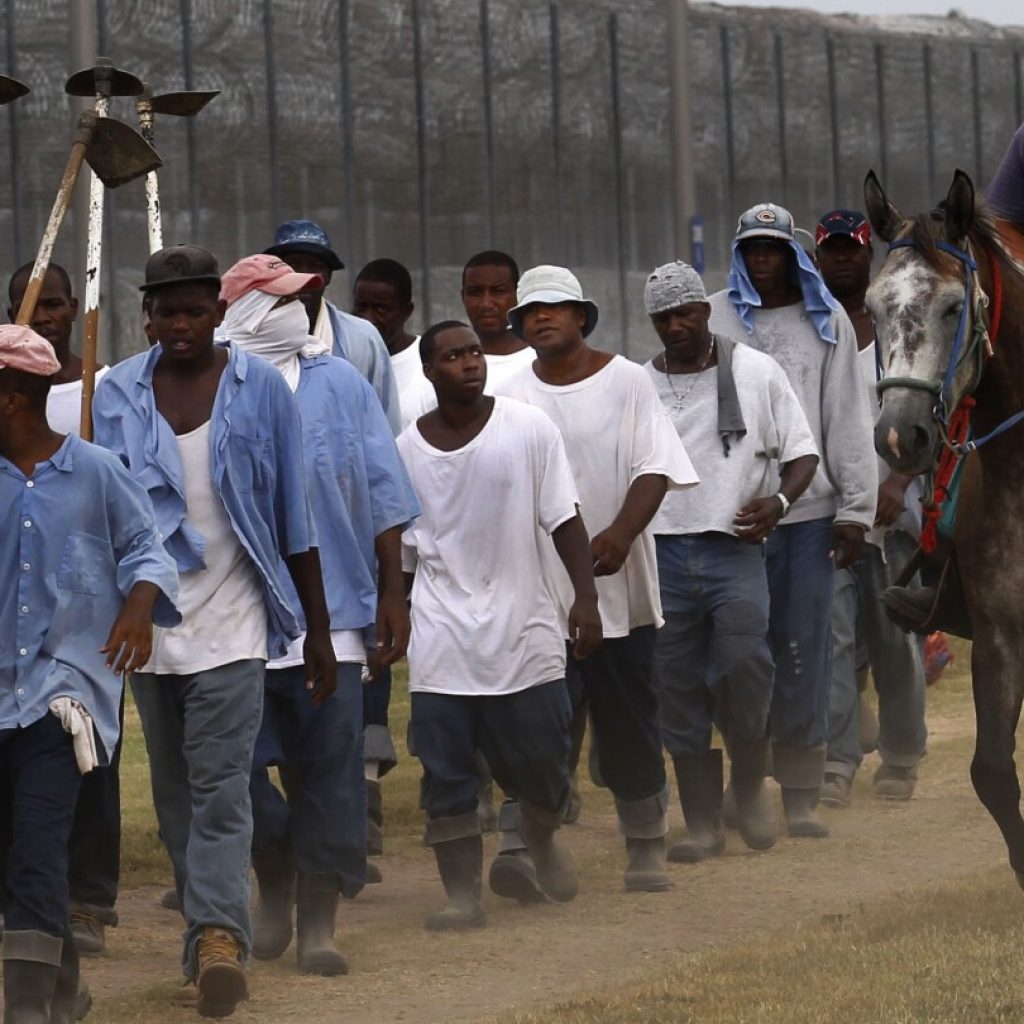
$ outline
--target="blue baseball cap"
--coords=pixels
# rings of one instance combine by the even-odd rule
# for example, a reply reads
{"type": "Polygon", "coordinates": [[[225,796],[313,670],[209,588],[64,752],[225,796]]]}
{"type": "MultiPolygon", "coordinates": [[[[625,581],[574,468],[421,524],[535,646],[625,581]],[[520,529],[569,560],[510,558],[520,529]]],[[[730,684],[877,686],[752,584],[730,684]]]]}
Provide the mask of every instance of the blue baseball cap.
{"type": "Polygon", "coordinates": [[[286,259],[288,252],[303,252],[323,260],[332,271],[343,269],[344,264],[332,248],[329,237],[324,229],[311,220],[291,220],[279,225],[275,233],[274,244],[264,250],[264,254],[275,255],[286,259]]]}

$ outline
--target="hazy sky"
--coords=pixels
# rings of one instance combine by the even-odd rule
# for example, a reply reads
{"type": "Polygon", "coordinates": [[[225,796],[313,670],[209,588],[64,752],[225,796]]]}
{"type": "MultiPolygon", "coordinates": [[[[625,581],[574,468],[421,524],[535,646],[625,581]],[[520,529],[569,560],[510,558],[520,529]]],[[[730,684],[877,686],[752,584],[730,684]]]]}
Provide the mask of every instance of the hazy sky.
{"type": "MultiPolygon", "coordinates": [[[[743,6],[769,6],[806,7],[829,13],[884,14],[928,14],[945,15],[952,6],[958,8],[969,17],[982,19],[996,24],[1024,26],[1024,5],[1018,0],[742,0],[743,6]]],[[[718,0],[723,3],[732,4],[731,0],[718,0]]]]}

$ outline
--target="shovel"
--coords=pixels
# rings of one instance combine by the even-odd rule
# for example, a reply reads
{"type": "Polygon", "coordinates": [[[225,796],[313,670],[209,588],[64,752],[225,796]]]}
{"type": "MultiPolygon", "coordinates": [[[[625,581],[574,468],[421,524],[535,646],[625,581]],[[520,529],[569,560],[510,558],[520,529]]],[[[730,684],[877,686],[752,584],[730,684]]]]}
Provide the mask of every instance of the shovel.
{"type": "MultiPolygon", "coordinates": [[[[183,91],[151,96],[148,87],[135,101],[141,134],[150,145],[154,145],[154,115],[158,114],[171,116],[191,118],[198,114],[209,101],[219,95],[219,91],[183,91]]],[[[151,171],[146,177],[145,185],[147,206],[147,220],[150,254],[163,248],[161,214],[157,174],[151,171]]]]}
{"type": "Polygon", "coordinates": [[[0,75],[0,105],[5,105],[29,93],[30,91],[29,87],[23,83],[13,78],[4,75],[0,75]]]}
{"type": "MultiPolygon", "coordinates": [[[[104,200],[104,184],[98,174],[91,175],[86,266],[85,321],[82,356],[83,362],[83,390],[81,427],[80,432],[83,439],[92,440],[91,408],[97,360],[102,235],[104,200]]],[[[98,118],[106,118],[111,96],[138,95],[144,90],[143,82],[135,76],[115,66],[109,59],[100,57],[94,66],[75,73],[66,82],[65,91],[72,96],[95,96],[95,112],[98,118]]]]}

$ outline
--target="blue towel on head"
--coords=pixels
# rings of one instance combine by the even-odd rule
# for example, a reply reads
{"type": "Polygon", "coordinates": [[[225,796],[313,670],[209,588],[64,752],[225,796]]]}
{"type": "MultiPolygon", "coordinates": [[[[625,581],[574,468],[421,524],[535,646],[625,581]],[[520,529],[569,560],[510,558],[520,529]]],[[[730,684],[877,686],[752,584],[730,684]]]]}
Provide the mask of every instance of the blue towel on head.
{"type": "MultiPolygon", "coordinates": [[[[831,321],[832,315],[843,308],[831,294],[813,263],[801,245],[794,240],[785,240],[796,256],[799,282],[806,311],[810,317],[820,338],[827,343],[835,344],[836,340],[831,321]]],[[[752,309],[761,307],[762,303],[759,293],[750,281],[745,264],[739,251],[738,241],[734,240],[731,247],[732,257],[727,283],[729,298],[738,316],[751,335],[754,327],[752,309]]]]}

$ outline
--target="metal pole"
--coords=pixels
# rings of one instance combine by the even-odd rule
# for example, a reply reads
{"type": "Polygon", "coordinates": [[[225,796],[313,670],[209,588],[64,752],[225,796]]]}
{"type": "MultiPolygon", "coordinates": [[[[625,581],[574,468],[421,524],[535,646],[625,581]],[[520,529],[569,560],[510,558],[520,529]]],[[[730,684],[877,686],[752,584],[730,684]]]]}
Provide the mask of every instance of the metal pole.
{"type": "Polygon", "coordinates": [[[693,133],[691,112],[688,7],[688,0],[668,0],[672,119],[674,200],[674,236],[676,253],[693,263],[691,220],[697,213],[695,161],[692,150],[693,133]]]}
{"type": "Polygon", "coordinates": [[[833,204],[837,206],[841,204],[840,167],[840,143],[837,88],[835,53],[835,45],[832,36],[826,36],[826,51],[831,147],[831,160],[833,204]]]}
{"type": "Polygon", "coordinates": [[[625,188],[625,177],[622,142],[622,128],[617,16],[614,12],[608,15],[613,153],[616,183],[617,256],[619,292],[621,353],[627,357],[629,351],[628,328],[628,283],[627,279],[628,251],[628,203],[625,188]]]}
{"type": "MultiPolygon", "coordinates": [[[[19,127],[17,109],[18,104],[8,104],[9,132],[9,175],[11,190],[12,237],[14,265],[19,267],[22,262],[22,213],[19,127]]],[[[9,74],[13,77],[17,77],[17,59],[14,0],[5,0],[4,9],[6,52],[6,64],[9,74]]]]}
{"type": "Polygon", "coordinates": [[[489,0],[480,0],[480,22],[481,44],[485,156],[485,169],[487,200],[487,225],[489,245],[494,247],[496,235],[496,208],[492,87],[492,77],[489,14],[489,0]]]}
{"type": "MultiPolygon", "coordinates": [[[[199,174],[195,134],[196,128],[192,118],[186,118],[185,123],[186,133],[188,198],[190,238],[198,243],[200,234],[199,174]]],[[[192,90],[194,86],[194,71],[192,31],[192,9],[191,0],[180,0],[180,16],[182,31],[182,49],[184,84],[185,90],[192,90]]]]}
{"type": "Polygon", "coordinates": [[[281,175],[279,157],[276,86],[275,54],[274,46],[272,0],[263,0],[263,15],[268,134],[268,143],[270,170],[270,210],[274,227],[281,222],[281,175]]]}
{"type": "Polygon", "coordinates": [[[923,49],[924,107],[926,134],[926,176],[928,191],[927,202],[934,202],[936,191],[935,149],[934,128],[934,111],[932,89],[931,58],[931,47],[925,42],[923,49]]]}
{"type": "Polygon", "coordinates": [[[1015,98],[1016,110],[1015,123],[1019,125],[1024,119],[1024,82],[1022,79],[1022,55],[1015,50],[1014,55],[1015,98]]]}
{"type": "Polygon", "coordinates": [[[723,23],[720,27],[720,40],[722,71],[727,173],[726,184],[727,189],[726,202],[729,217],[735,216],[735,201],[736,181],[732,93],[728,27],[723,23]]]}
{"type": "Polygon", "coordinates": [[[431,321],[430,280],[431,261],[429,187],[426,146],[425,91],[423,69],[421,0],[411,0],[414,59],[415,91],[415,108],[417,128],[417,168],[420,221],[420,255],[422,280],[421,297],[424,320],[428,325],[431,321]]]}
{"type": "Polygon", "coordinates": [[[887,142],[887,116],[885,76],[884,47],[882,43],[875,43],[874,50],[876,93],[877,121],[879,156],[879,171],[882,182],[887,182],[888,147],[887,142]]]}
{"type": "MultiPolygon", "coordinates": [[[[97,24],[95,0],[68,0],[69,53],[71,73],[95,65],[97,58],[97,24]]],[[[79,189],[73,199],[74,249],[71,271],[73,282],[84,283],[86,278],[88,235],[88,224],[90,212],[90,198],[86,189],[79,189]]],[[[94,107],[95,101],[85,97],[70,97],[73,117],[76,122],[81,113],[94,107]]]]}
{"type": "Polygon", "coordinates": [[[561,96],[560,39],[559,7],[553,2],[549,8],[552,129],[552,138],[554,165],[554,192],[556,227],[556,251],[559,260],[564,263],[566,259],[565,218],[565,208],[563,178],[563,163],[561,129],[561,96]]]}
{"type": "Polygon", "coordinates": [[[343,151],[346,260],[358,265],[355,240],[356,232],[355,133],[350,74],[349,0],[339,0],[339,36],[341,88],[342,142],[343,151]]]}
{"type": "Polygon", "coordinates": [[[779,163],[783,206],[789,207],[789,172],[786,130],[785,68],[784,63],[783,41],[780,33],[774,33],[774,56],[776,84],[777,123],[778,129],[779,163]]]}
{"type": "Polygon", "coordinates": [[[971,89],[973,120],[974,157],[975,169],[975,182],[981,183],[983,171],[983,148],[981,98],[979,56],[977,49],[972,47],[970,53],[971,77],[971,89]]]}
{"type": "MultiPolygon", "coordinates": [[[[109,190],[109,194],[104,196],[106,211],[102,218],[102,248],[106,274],[107,303],[105,316],[99,320],[99,348],[110,353],[110,363],[116,363],[121,357],[120,332],[118,315],[116,270],[117,266],[116,239],[118,234],[114,230],[114,223],[117,217],[116,190],[109,190]]],[[[109,38],[106,27],[107,0],[97,0],[97,37],[100,53],[110,53],[109,38]]],[[[101,183],[97,183],[101,193],[107,192],[101,183]]]]}

